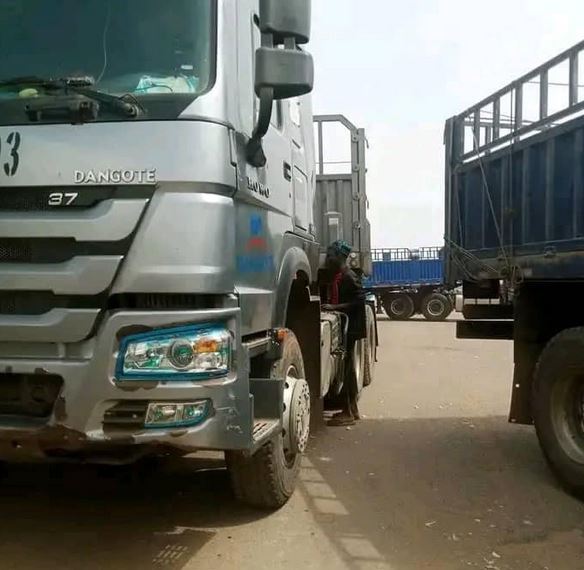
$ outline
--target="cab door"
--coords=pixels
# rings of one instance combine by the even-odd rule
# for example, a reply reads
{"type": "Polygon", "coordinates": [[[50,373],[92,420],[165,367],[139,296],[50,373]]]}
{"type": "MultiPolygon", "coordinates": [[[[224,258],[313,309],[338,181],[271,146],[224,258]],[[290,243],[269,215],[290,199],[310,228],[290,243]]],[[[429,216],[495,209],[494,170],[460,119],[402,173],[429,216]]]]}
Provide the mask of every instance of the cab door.
{"type": "Polygon", "coordinates": [[[293,212],[295,230],[300,233],[314,233],[312,225],[313,210],[314,174],[313,161],[312,116],[309,97],[293,99],[287,103],[289,127],[291,138],[292,172],[293,212]]]}

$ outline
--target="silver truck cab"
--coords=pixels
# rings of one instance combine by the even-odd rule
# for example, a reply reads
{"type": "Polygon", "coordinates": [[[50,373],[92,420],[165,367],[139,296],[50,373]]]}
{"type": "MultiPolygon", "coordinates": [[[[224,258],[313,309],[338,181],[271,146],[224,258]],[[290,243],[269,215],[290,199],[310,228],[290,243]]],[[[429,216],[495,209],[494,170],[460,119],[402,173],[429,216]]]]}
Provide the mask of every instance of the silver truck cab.
{"type": "Polygon", "coordinates": [[[32,458],[124,461],[157,451],[191,452],[199,449],[226,450],[237,495],[253,504],[278,507],[290,496],[308,434],[310,411],[309,390],[320,398],[320,307],[308,289],[316,274],[319,252],[313,215],[315,176],[313,129],[309,92],[312,87],[312,59],[302,48],[310,34],[310,1],[260,0],[177,0],[171,5],[155,0],[87,0],[82,3],[51,0],[11,0],[3,4],[0,25],[0,309],[0,458],[20,461],[32,458]],[[278,469],[253,476],[249,472],[267,457],[278,469]]]}

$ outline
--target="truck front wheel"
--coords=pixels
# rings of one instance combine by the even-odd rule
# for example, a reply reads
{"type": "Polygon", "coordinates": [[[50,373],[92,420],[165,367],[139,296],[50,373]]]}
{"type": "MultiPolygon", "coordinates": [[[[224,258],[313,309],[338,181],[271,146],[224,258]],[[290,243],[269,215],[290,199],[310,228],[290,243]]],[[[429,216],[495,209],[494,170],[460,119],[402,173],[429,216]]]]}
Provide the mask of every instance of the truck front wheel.
{"type": "Polygon", "coordinates": [[[278,509],[288,501],[295,489],[300,468],[302,455],[308,443],[310,419],[310,390],[305,378],[303,358],[298,341],[292,332],[288,332],[283,343],[283,356],[273,367],[272,375],[276,378],[285,378],[285,387],[282,431],[261,447],[255,454],[250,456],[240,452],[226,452],[226,461],[234,493],[239,500],[251,506],[266,509],[278,509]]]}
{"type": "Polygon", "coordinates": [[[394,320],[404,321],[410,319],[413,315],[415,311],[415,307],[413,299],[408,294],[391,294],[384,297],[384,307],[388,316],[394,320]]]}
{"type": "Polygon", "coordinates": [[[584,497],[584,328],[566,329],[552,339],[542,352],[535,370],[532,408],[538,438],[545,456],[552,470],[566,489],[579,497],[584,497]]]}

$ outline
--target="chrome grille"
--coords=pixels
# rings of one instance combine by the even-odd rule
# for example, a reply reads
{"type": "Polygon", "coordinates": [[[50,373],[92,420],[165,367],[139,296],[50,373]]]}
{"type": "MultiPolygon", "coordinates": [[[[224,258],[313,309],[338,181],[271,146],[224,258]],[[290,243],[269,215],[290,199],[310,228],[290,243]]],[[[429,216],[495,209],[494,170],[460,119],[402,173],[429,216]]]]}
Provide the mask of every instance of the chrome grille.
{"type": "Polygon", "coordinates": [[[31,245],[27,240],[13,240],[7,239],[5,240],[0,240],[0,263],[7,262],[25,262],[29,263],[32,262],[33,252],[31,245]]]}
{"type": "Polygon", "coordinates": [[[128,252],[142,216],[154,190],[152,187],[124,187],[26,188],[0,187],[0,340],[26,340],[32,332],[35,342],[74,342],[82,340],[91,332],[101,310],[106,308],[111,287],[119,266],[128,252]],[[71,206],[49,207],[50,196],[54,193],[76,194],[77,198],[71,206]]]}

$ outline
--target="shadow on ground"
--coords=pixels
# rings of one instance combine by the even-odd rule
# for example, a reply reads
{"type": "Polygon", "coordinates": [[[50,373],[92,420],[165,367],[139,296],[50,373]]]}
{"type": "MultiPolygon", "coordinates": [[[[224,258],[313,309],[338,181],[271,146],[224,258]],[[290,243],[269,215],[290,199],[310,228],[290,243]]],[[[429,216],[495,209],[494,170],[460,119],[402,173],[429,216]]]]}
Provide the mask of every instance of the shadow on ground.
{"type": "Polygon", "coordinates": [[[228,479],[222,461],[199,461],[186,459],[165,463],[160,471],[147,464],[121,468],[100,468],[92,466],[52,465],[9,466],[3,473],[0,490],[0,566],[3,570],[18,569],[125,570],[163,568],[179,570],[214,536],[215,528],[249,523],[261,515],[237,505],[230,492],[228,479]]]}
{"type": "Polygon", "coordinates": [[[504,570],[552,569],[556,570],[581,568],[584,552],[584,506],[562,491],[550,474],[543,460],[532,429],[509,426],[505,417],[398,420],[365,420],[351,430],[329,430],[315,444],[303,470],[302,490],[317,521],[350,569],[388,568],[398,570],[481,568],[504,570]]]}
{"type": "MultiPolygon", "coordinates": [[[[307,524],[316,525],[349,570],[393,569],[398,570],[485,568],[492,570],[570,570],[582,567],[584,506],[561,491],[545,466],[531,428],[510,428],[504,417],[397,420],[364,420],[352,430],[330,428],[320,434],[304,464],[298,498],[306,503],[307,524]]],[[[223,528],[251,523],[266,515],[239,506],[233,499],[222,462],[185,460],[165,465],[162,471],[143,466],[119,471],[75,466],[12,466],[4,474],[0,491],[0,566],[2,570],[23,569],[95,570],[182,569],[197,562],[197,552],[223,528]]],[[[285,525],[285,519],[275,519],[273,525],[285,525]]],[[[298,548],[302,548],[303,534],[298,536],[298,548]]]]}

